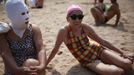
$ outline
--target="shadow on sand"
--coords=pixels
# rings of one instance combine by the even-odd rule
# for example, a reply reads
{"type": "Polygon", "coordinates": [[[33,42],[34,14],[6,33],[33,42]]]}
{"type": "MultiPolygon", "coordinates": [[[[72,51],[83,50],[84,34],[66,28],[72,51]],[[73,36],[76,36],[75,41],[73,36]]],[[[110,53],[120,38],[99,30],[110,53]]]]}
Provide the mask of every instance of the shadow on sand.
{"type": "Polygon", "coordinates": [[[132,69],[125,73],[125,75],[134,75],[134,64],[133,62],[132,69]]]}
{"type": "Polygon", "coordinates": [[[46,75],[63,75],[61,73],[54,69],[50,68],[51,69],[47,69],[46,75]]]}
{"type": "Polygon", "coordinates": [[[134,69],[132,70],[131,70],[125,73],[125,75],[134,75],[134,69]]]}
{"type": "Polygon", "coordinates": [[[112,28],[116,29],[120,31],[127,32],[129,30],[126,30],[123,23],[121,22],[119,22],[118,26],[116,26],[113,24],[102,24],[97,26],[109,27],[114,27],[112,28]]]}
{"type": "Polygon", "coordinates": [[[91,71],[88,69],[83,67],[79,64],[77,65],[76,65],[72,67],[71,68],[67,73],[66,75],[98,75],[96,74],[92,71],[91,71]]]}
{"type": "MultiPolygon", "coordinates": [[[[71,68],[67,73],[66,75],[100,75],[88,69],[83,67],[79,64],[77,65],[76,65],[72,67],[71,68]]],[[[134,67],[132,70],[125,72],[125,74],[123,75],[134,75],[134,67]]]]}

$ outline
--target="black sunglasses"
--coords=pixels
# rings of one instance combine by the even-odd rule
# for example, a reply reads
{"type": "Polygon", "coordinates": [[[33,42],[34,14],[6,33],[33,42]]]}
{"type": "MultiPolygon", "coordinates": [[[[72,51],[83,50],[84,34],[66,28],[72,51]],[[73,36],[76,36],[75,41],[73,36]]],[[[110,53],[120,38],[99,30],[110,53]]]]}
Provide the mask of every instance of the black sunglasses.
{"type": "Polygon", "coordinates": [[[84,16],[85,15],[80,14],[82,15],[78,15],[74,14],[70,16],[72,20],[76,20],[77,19],[82,20],[84,16]]]}

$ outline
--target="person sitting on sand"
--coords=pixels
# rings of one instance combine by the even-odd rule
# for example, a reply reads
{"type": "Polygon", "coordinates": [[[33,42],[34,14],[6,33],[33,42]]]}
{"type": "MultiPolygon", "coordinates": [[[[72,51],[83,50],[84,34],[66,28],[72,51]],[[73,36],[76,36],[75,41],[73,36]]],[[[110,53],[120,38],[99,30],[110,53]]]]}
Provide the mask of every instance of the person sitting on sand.
{"type": "MultiPolygon", "coordinates": [[[[98,5],[100,6],[96,6],[92,8],[91,9],[91,13],[95,20],[96,25],[105,24],[107,22],[116,15],[116,19],[114,27],[115,26],[117,26],[120,18],[121,13],[120,12],[119,6],[116,0],[110,0],[111,2],[111,6],[108,8],[106,5],[106,9],[104,13],[103,13],[97,8],[102,7],[99,3],[98,5]]],[[[102,1],[104,0],[100,0],[98,1],[102,1]]],[[[102,10],[103,10],[103,9],[102,8],[102,10]]]]}
{"type": "Polygon", "coordinates": [[[1,42],[0,49],[0,53],[3,59],[5,67],[5,70],[4,75],[30,75],[34,73],[34,75],[41,75],[45,68],[46,59],[46,55],[43,44],[43,41],[40,29],[38,27],[34,26],[33,25],[29,23],[29,13],[28,9],[26,5],[23,1],[19,0],[9,0],[6,2],[5,9],[9,19],[11,20],[11,23],[9,25],[11,29],[7,32],[2,34],[1,32],[0,37],[0,44],[1,42]],[[35,65],[28,67],[22,65],[29,59],[36,59],[39,63],[39,64],[35,66],[35,65]]]}
{"type": "Polygon", "coordinates": [[[54,48],[53,48],[51,53],[48,58],[47,63],[46,65],[50,64],[49,63],[54,57],[58,51],[60,46],[62,43],[63,42],[72,54],[80,63],[83,67],[86,67],[93,71],[99,73],[97,74],[106,75],[122,75],[124,72],[125,71],[129,70],[132,66],[132,61],[129,59],[124,57],[124,53],[119,49],[115,47],[111,44],[105,40],[99,37],[95,32],[90,26],[83,23],[82,22],[83,16],[84,18],[83,12],[81,7],[77,5],[71,5],[67,10],[67,14],[66,18],[68,23],[70,23],[66,26],[61,28],[58,33],[56,41],[54,48]],[[97,42],[98,43],[93,43],[92,44],[91,39],[97,42]]]}
{"type": "Polygon", "coordinates": [[[24,0],[27,5],[32,8],[43,8],[44,0],[24,0]]]}

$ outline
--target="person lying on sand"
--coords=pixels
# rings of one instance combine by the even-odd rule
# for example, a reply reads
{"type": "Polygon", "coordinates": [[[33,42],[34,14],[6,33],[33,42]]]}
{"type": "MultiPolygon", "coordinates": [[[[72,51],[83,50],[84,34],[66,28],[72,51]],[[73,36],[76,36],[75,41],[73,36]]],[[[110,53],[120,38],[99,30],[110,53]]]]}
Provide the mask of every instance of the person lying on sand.
{"type": "Polygon", "coordinates": [[[71,5],[67,10],[67,15],[66,17],[67,21],[69,24],[61,28],[58,33],[56,41],[54,48],[53,48],[51,53],[48,58],[47,62],[47,66],[49,63],[54,57],[58,51],[60,46],[63,42],[72,54],[79,62],[83,67],[86,67],[95,72],[102,75],[121,75],[126,71],[130,69],[131,69],[132,65],[132,61],[130,59],[126,58],[126,55],[124,58],[124,53],[119,49],[114,46],[107,41],[99,37],[95,32],[90,26],[83,23],[82,22],[82,21],[84,17],[83,12],[81,7],[77,5],[71,5]],[[91,39],[94,40],[92,43],[91,39]],[[98,43],[94,43],[94,41],[96,42],[98,43]]]}
{"type": "MultiPolygon", "coordinates": [[[[103,14],[101,10],[104,10],[103,8],[102,9],[100,7],[104,7],[101,5],[103,4],[99,4],[96,6],[92,8],[91,9],[91,13],[94,18],[96,25],[105,24],[106,23],[116,15],[116,19],[114,27],[115,26],[117,26],[120,19],[120,15],[121,15],[119,7],[119,5],[116,0],[110,0],[111,2],[111,6],[109,7],[105,6],[105,10],[104,12],[103,14]],[[98,9],[99,7],[100,9],[98,9]]],[[[100,3],[100,1],[104,1],[103,0],[99,0],[99,2],[100,3]]]]}
{"type": "Polygon", "coordinates": [[[5,68],[5,70],[4,75],[30,75],[34,73],[36,75],[41,75],[45,68],[46,58],[45,50],[44,49],[42,36],[41,32],[39,28],[29,23],[29,11],[25,3],[21,0],[8,0],[5,5],[5,9],[9,19],[10,19],[11,23],[9,24],[10,28],[6,33],[0,34],[0,44],[1,42],[0,48],[0,52],[4,62],[5,68]],[[37,65],[30,67],[23,66],[24,62],[28,59],[29,59],[31,58],[35,59],[39,61],[39,65],[37,65]]]}

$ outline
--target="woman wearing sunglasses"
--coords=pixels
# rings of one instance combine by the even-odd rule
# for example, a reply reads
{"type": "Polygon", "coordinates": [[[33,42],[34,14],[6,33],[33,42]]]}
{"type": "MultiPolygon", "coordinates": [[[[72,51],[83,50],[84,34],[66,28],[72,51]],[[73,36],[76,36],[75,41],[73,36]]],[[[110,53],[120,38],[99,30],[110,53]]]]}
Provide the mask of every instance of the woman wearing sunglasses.
{"type": "Polygon", "coordinates": [[[67,14],[66,18],[68,23],[69,23],[68,25],[61,29],[60,30],[57,37],[55,45],[47,61],[47,64],[51,61],[58,51],[60,46],[62,43],[63,41],[65,45],[66,45],[69,50],[73,55],[80,63],[83,66],[89,68],[89,69],[94,71],[102,75],[121,75],[123,74],[125,70],[127,70],[131,68],[132,62],[127,58],[122,57],[119,55],[123,55],[123,52],[112,45],[108,42],[100,38],[89,25],[83,24],[82,21],[83,17],[84,17],[82,9],[77,5],[71,5],[67,10],[67,14]],[[95,41],[99,43],[92,43],[90,39],[89,38],[93,39],[95,41]],[[113,50],[113,51],[107,50],[109,49],[113,50]],[[116,51],[118,53],[115,53],[116,51]],[[115,52],[113,52],[114,50],[115,52]]]}

